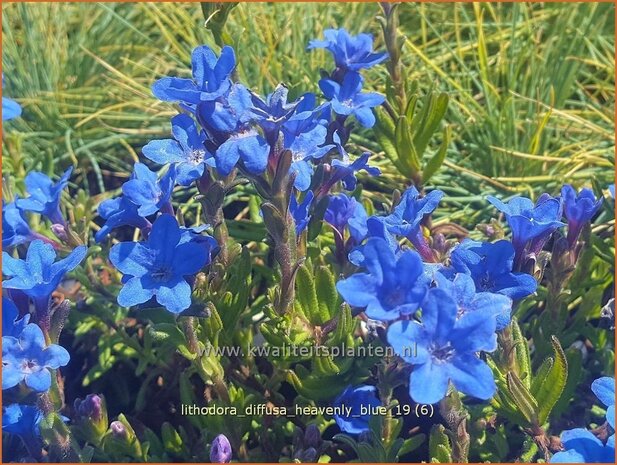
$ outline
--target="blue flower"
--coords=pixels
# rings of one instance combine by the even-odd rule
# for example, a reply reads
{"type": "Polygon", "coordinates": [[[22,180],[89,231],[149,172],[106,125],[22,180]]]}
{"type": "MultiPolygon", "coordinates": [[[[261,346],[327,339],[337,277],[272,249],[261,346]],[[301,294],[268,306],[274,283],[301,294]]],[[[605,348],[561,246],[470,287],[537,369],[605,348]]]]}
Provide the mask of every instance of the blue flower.
{"type": "Polygon", "coordinates": [[[606,407],[606,419],[613,429],[615,428],[615,379],[610,377],[602,377],[592,382],[591,389],[597,397],[606,407]]]}
{"type": "Polygon", "coordinates": [[[38,392],[45,392],[51,387],[51,374],[50,369],[55,369],[67,365],[70,359],[69,353],[61,346],[54,344],[46,346],[44,334],[37,324],[28,324],[18,337],[2,336],[2,389],[8,389],[18,385],[22,380],[31,389],[38,392]]]}
{"type": "Polygon", "coordinates": [[[220,246],[215,238],[211,236],[202,234],[210,225],[201,225],[201,226],[189,228],[184,227],[180,227],[180,240],[177,244],[191,243],[202,247],[206,254],[206,263],[211,263],[220,250],[220,246]]]}
{"type": "Polygon", "coordinates": [[[256,118],[252,111],[252,99],[250,91],[241,84],[234,84],[231,88],[227,95],[215,101],[209,101],[199,104],[197,108],[197,119],[201,126],[205,129],[213,143],[218,146],[221,144],[233,133],[247,128],[249,124],[256,118]]]}
{"type": "Polygon", "coordinates": [[[615,452],[614,435],[610,436],[605,446],[595,435],[589,431],[578,427],[577,429],[567,430],[561,434],[561,442],[566,450],[557,453],[553,455],[550,461],[552,463],[614,463],[615,459],[615,452]]]}
{"type": "Polygon", "coordinates": [[[307,227],[311,217],[309,214],[310,209],[314,196],[313,191],[308,191],[303,200],[299,205],[294,194],[291,195],[289,210],[294,220],[296,231],[296,235],[299,236],[307,227]]]}
{"type": "Polygon", "coordinates": [[[143,217],[151,215],[159,211],[168,212],[171,208],[170,200],[175,183],[176,170],[174,165],[171,165],[168,170],[159,181],[157,173],[153,172],[144,164],[137,162],[134,166],[134,170],[129,180],[122,185],[122,192],[126,198],[138,206],[138,214],[143,217]]]}
{"type": "Polygon", "coordinates": [[[60,200],[62,192],[68,185],[68,181],[72,172],[72,167],[69,167],[55,185],[46,174],[38,172],[29,172],[25,179],[25,184],[30,197],[16,200],[17,207],[22,210],[35,212],[47,217],[52,223],[65,225],[65,222],[60,211],[60,200]]]}
{"type": "Polygon", "coordinates": [[[477,292],[475,284],[471,276],[460,273],[455,274],[453,281],[437,271],[434,276],[438,288],[444,289],[455,302],[457,306],[457,318],[461,318],[464,315],[470,312],[480,312],[485,314],[488,319],[491,316],[496,317],[496,331],[504,329],[511,321],[512,300],[505,295],[488,292],[477,292]]]}
{"type": "Polygon", "coordinates": [[[335,420],[341,431],[350,434],[356,435],[369,430],[369,422],[371,415],[361,413],[361,407],[372,409],[376,409],[382,405],[380,401],[376,396],[376,387],[369,385],[360,385],[358,386],[348,386],[334,401],[332,405],[335,408],[347,407],[351,409],[350,415],[334,415],[335,420]]]}
{"type": "Polygon", "coordinates": [[[578,238],[583,227],[590,222],[593,217],[601,207],[603,199],[601,198],[597,199],[591,189],[583,188],[578,195],[571,185],[564,185],[561,191],[562,201],[563,199],[564,215],[568,222],[568,230],[567,239],[570,245],[574,244],[578,238]]]}
{"type": "Polygon", "coordinates": [[[121,196],[103,201],[98,207],[98,212],[101,217],[107,221],[95,235],[96,242],[102,242],[107,235],[114,229],[123,226],[131,226],[142,229],[150,227],[151,223],[140,215],[138,211],[139,207],[124,196],[121,196]]]}
{"type": "Polygon", "coordinates": [[[368,317],[375,320],[388,321],[394,320],[403,315],[411,315],[418,309],[427,292],[428,284],[424,278],[422,262],[418,254],[410,250],[405,251],[397,258],[385,240],[378,238],[370,238],[362,249],[364,260],[363,265],[369,273],[357,273],[337,283],[337,289],[347,303],[353,307],[366,308],[365,312],[368,317]]]}
{"type": "Polygon", "coordinates": [[[493,352],[497,346],[496,333],[496,322],[494,318],[487,318],[483,312],[469,312],[457,319],[457,304],[443,289],[435,288],[429,291],[422,307],[422,323],[409,320],[395,322],[388,328],[387,339],[397,354],[415,367],[410,377],[409,389],[410,395],[415,402],[425,404],[432,404],[441,400],[446,394],[450,381],[461,392],[483,400],[490,399],[496,391],[496,387],[492,372],[488,365],[476,355],[480,351],[493,352]]]}
{"type": "Polygon", "coordinates": [[[78,246],[65,258],[55,262],[56,253],[51,245],[40,240],[36,240],[30,243],[25,260],[14,258],[4,251],[2,255],[2,273],[11,279],[2,282],[2,287],[8,289],[20,289],[36,301],[47,303],[47,299],[58,286],[66,273],[76,268],[85,257],[87,252],[87,246],[78,246]]]}
{"type": "Polygon", "coordinates": [[[172,118],[172,133],[175,139],[167,139],[150,141],[142,150],[143,154],[152,161],[160,164],[173,163],[176,167],[176,180],[180,186],[187,186],[202,176],[205,168],[206,160],[212,157],[204,145],[205,134],[198,132],[194,120],[186,114],[179,114],[172,118]]]}
{"type": "Polygon", "coordinates": [[[400,203],[396,206],[391,214],[385,217],[385,221],[389,231],[394,234],[400,235],[411,239],[421,235],[421,224],[425,216],[431,214],[437,207],[444,194],[441,190],[434,190],[430,192],[425,196],[421,198],[419,193],[416,188],[412,186],[403,193],[400,203]]]}
{"type": "Polygon", "coordinates": [[[510,241],[502,240],[492,243],[466,240],[452,250],[451,259],[453,269],[461,273],[467,273],[472,277],[478,291],[502,294],[514,300],[521,299],[535,292],[538,283],[532,276],[525,273],[513,273],[514,249],[510,241]]]}
{"type": "Polygon", "coordinates": [[[169,77],[162,78],[153,84],[152,88],[153,94],[159,99],[165,101],[180,102],[189,108],[201,102],[214,100],[226,93],[232,85],[229,78],[235,67],[235,56],[233,48],[227,46],[223,47],[219,57],[208,47],[204,45],[195,48],[192,53],[192,79],[169,77]]]}
{"type": "Polygon", "coordinates": [[[20,105],[14,100],[8,98],[2,97],[2,120],[5,121],[21,116],[22,109],[20,105]]]}
{"type": "Polygon", "coordinates": [[[22,210],[18,208],[15,202],[5,204],[3,200],[2,225],[2,246],[5,248],[16,246],[32,240],[33,234],[25,218],[22,210]]]}
{"type": "MultiPolygon", "coordinates": [[[[18,103],[13,100],[8,98],[2,97],[2,120],[5,121],[21,116],[22,108],[18,103]]],[[[4,84],[4,74],[2,77],[2,84],[4,84]]]]}
{"type": "Polygon", "coordinates": [[[608,186],[608,188],[609,192],[612,198],[615,199],[615,184],[612,184],[608,186]]]}
{"type": "Polygon", "coordinates": [[[329,152],[334,146],[333,144],[325,144],[327,133],[327,128],[321,125],[317,125],[309,131],[299,134],[292,139],[288,138],[285,141],[285,148],[289,149],[292,153],[292,164],[289,170],[295,174],[294,187],[300,191],[305,191],[310,187],[313,170],[312,160],[316,160],[321,158],[329,152]]]}
{"type": "Polygon", "coordinates": [[[238,162],[241,161],[244,168],[248,173],[255,175],[260,174],[267,168],[268,156],[270,148],[263,137],[256,131],[252,129],[248,129],[229,136],[229,139],[220,146],[215,153],[216,166],[217,170],[221,175],[225,176],[229,175],[238,162]]]}
{"type": "Polygon", "coordinates": [[[267,96],[264,101],[259,95],[252,93],[252,101],[253,105],[251,111],[256,117],[256,121],[261,127],[266,135],[268,140],[272,143],[277,141],[270,139],[278,137],[278,132],[280,128],[294,113],[301,100],[289,103],[287,102],[288,90],[283,84],[279,84],[272,93],[267,96]]]}
{"type": "Polygon", "coordinates": [[[2,299],[2,335],[7,336],[18,337],[29,322],[30,317],[29,313],[20,319],[19,318],[19,311],[13,301],[3,296],[2,299]]]}
{"type": "Polygon", "coordinates": [[[343,193],[329,196],[329,203],[324,215],[324,220],[333,227],[336,232],[342,239],[344,236],[344,231],[347,226],[349,229],[351,238],[358,244],[366,237],[368,230],[366,225],[368,218],[366,211],[360,202],[353,197],[349,197],[343,193]]]}
{"type": "Polygon", "coordinates": [[[427,243],[422,232],[421,224],[424,218],[435,210],[444,194],[439,190],[430,191],[425,197],[419,198],[420,195],[416,188],[412,186],[403,193],[400,203],[395,208],[391,214],[385,217],[385,223],[390,233],[407,237],[421,255],[423,259],[430,262],[434,261],[434,255],[427,243]]]}
{"type": "Polygon", "coordinates": [[[144,303],[155,297],[157,302],[171,312],[177,314],[188,308],[191,303],[191,287],[184,277],[194,275],[207,264],[208,254],[203,245],[193,241],[183,242],[181,230],[175,218],[171,215],[163,214],[153,224],[151,232],[146,242],[124,242],[114,245],[110,252],[110,261],[124,276],[125,284],[118,296],[118,303],[125,308],[144,303]]]}
{"type": "Polygon", "coordinates": [[[370,156],[370,152],[366,152],[352,162],[348,159],[342,160],[334,159],[331,164],[334,168],[333,178],[340,179],[345,189],[351,191],[355,190],[357,183],[357,179],[355,173],[363,170],[372,176],[377,176],[381,174],[380,168],[368,166],[368,160],[370,156]]]}
{"type": "Polygon", "coordinates": [[[535,205],[530,199],[523,197],[514,197],[507,204],[492,196],[487,197],[488,201],[499,210],[504,213],[512,233],[512,241],[518,258],[521,253],[522,254],[526,244],[533,240],[538,240],[542,242],[555,230],[564,225],[560,220],[562,213],[562,206],[560,200],[549,196],[545,194],[539,198],[535,205]]]}
{"type": "Polygon", "coordinates": [[[2,421],[2,431],[8,433],[16,435],[25,438],[35,437],[39,436],[39,423],[43,418],[43,414],[41,410],[35,406],[18,404],[11,404],[3,408],[2,421]]]}
{"type": "Polygon", "coordinates": [[[328,101],[316,107],[316,96],[312,93],[306,93],[300,97],[295,113],[280,127],[283,134],[286,146],[289,146],[294,139],[301,134],[309,132],[319,125],[326,127],[328,125],[331,109],[328,101]]]}
{"type": "MultiPolygon", "coordinates": [[[[366,219],[366,238],[378,238],[384,240],[394,255],[398,255],[401,249],[397,241],[393,235],[388,232],[384,217],[372,216],[366,219]]],[[[351,263],[357,266],[363,266],[365,259],[363,250],[364,250],[365,245],[361,245],[350,251],[348,258],[351,263]]],[[[357,228],[360,233],[364,230],[361,228],[363,219],[359,217],[360,223],[357,228]]],[[[350,224],[350,232],[352,227],[350,224]]]]}
{"type": "Polygon", "coordinates": [[[357,72],[348,72],[345,76],[341,84],[329,79],[320,79],[319,85],[326,98],[330,100],[332,109],[337,115],[349,116],[353,115],[361,125],[367,128],[371,128],[375,123],[375,117],[371,109],[382,104],[385,100],[385,96],[375,93],[364,93],[360,92],[363,84],[363,79],[357,72]]]}
{"type": "Polygon", "coordinates": [[[370,34],[362,33],[352,37],[346,30],[342,29],[325,29],[324,34],[325,40],[311,40],[307,49],[324,48],[331,52],[334,58],[337,67],[343,69],[348,69],[356,71],[365,68],[369,68],[386,60],[388,57],[388,53],[373,53],[373,39],[370,34]]]}

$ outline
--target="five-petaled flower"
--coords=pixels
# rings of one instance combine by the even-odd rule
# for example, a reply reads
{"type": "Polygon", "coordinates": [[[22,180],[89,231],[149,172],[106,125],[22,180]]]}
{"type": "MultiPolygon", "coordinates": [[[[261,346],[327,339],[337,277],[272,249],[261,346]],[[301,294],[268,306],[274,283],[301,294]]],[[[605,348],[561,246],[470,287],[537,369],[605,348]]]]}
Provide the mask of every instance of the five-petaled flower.
{"type": "Polygon", "coordinates": [[[597,199],[591,189],[583,188],[578,194],[571,185],[565,184],[561,190],[561,196],[563,201],[564,215],[567,219],[568,227],[567,239],[570,246],[574,245],[578,238],[585,224],[589,223],[601,207],[603,199],[601,197],[597,199]]]}
{"type": "Polygon", "coordinates": [[[40,327],[35,324],[28,324],[18,337],[3,336],[2,341],[2,389],[9,389],[24,381],[25,385],[36,392],[45,392],[51,387],[51,374],[50,369],[55,369],[67,365],[70,359],[69,353],[61,346],[54,344],[46,345],[44,335],[40,327]]]}
{"type": "Polygon", "coordinates": [[[251,113],[255,115],[255,119],[264,132],[269,143],[274,144],[278,135],[279,130],[284,123],[293,115],[301,100],[297,100],[293,102],[287,102],[288,90],[284,84],[279,84],[272,93],[268,95],[263,100],[257,93],[251,93],[252,106],[250,109],[251,113]]]}
{"type": "Polygon", "coordinates": [[[160,164],[173,163],[176,167],[176,182],[182,186],[188,186],[203,175],[207,160],[213,158],[204,145],[205,135],[199,132],[193,119],[184,113],[171,118],[173,139],[166,139],[150,141],[142,150],[143,154],[152,161],[160,164]]]}
{"type": "Polygon", "coordinates": [[[46,175],[40,172],[31,172],[26,176],[25,181],[26,188],[30,196],[26,198],[16,200],[16,204],[19,209],[38,213],[48,218],[52,223],[65,225],[65,221],[60,210],[60,202],[62,191],[67,187],[69,179],[73,169],[71,166],[64,173],[58,182],[54,184],[52,180],[46,175]]]}
{"type": "Polygon", "coordinates": [[[366,308],[365,313],[369,318],[384,321],[392,321],[403,315],[411,315],[418,309],[426,294],[428,287],[428,282],[424,274],[421,258],[415,251],[409,250],[404,251],[397,257],[384,239],[374,237],[368,240],[362,251],[364,260],[363,267],[367,269],[369,273],[357,273],[337,283],[337,289],[347,303],[353,307],[366,308]]]}
{"type": "Polygon", "coordinates": [[[438,288],[445,290],[457,305],[457,319],[469,312],[482,312],[487,315],[494,315],[496,319],[496,330],[499,331],[505,328],[509,324],[511,319],[512,301],[510,298],[504,295],[490,292],[477,292],[475,284],[471,276],[461,273],[457,273],[451,281],[444,275],[438,272],[433,275],[438,288]]]}
{"type": "Polygon", "coordinates": [[[96,242],[102,242],[107,235],[114,229],[123,226],[131,226],[142,229],[149,228],[151,223],[139,214],[139,206],[131,201],[124,195],[115,198],[105,200],[99,204],[98,212],[101,217],[106,220],[104,224],[101,228],[95,235],[96,242]]]}
{"type": "Polygon", "coordinates": [[[214,100],[226,93],[231,85],[230,75],[235,67],[235,54],[233,48],[227,46],[223,47],[219,57],[208,47],[204,45],[195,48],[192,53],[192,79],[172,77],[165,77],[155,82],[152,88],[153,94],[159,99],[164,101],[181,102],[185,108],[192,109],[200,102],[214,100]]]}
{"type": "Polygon", "coordinates": [[[525,273],[512,272],[515,252],[510,241],[502,240],[493,243],[465,240],[452,251],[451,258],[452,266],[457,272],[469,274],[473,278],[477,291],[502,294],[514,300],[521,299],[535,292],[538,283],[532,276],[525,273]]]}
{"type": "Polygon", "coordinates": [[[2,273],[10,279],[3,281],[2,287],[8,289],[17,289],[21,290],[35,301],[37,312],[46,313],[49,299],[52,293],[58,286],[66,273],[76,268],[86,255],[87,251],[87,246],[78,246],[65,258],[55,262],[56,252],[52,246],[40,240],[36,240],[30,243],[25,260],[15,258],[4,251],[2,255],[2,273]]]}
{"type": "Polygon", "coordinates": [[[368,128],[372,127],[375,123],[375,117],[371,108],[381,105],[386,99],[383,95],[376,93],[362,93],[363,78],[357,72],[348,72],[340,84],[330,79],[320,79],[319,86],[326,98],[330,101],[332,109],[337,115],[348,116],[354,116],[361,125],[368,128]]]}
{"type": "Polygon", "coordinates": [[[327,132],[327,128],[321,125],[316,125],[313,129],[299,134],[292,138],[289,137],[285,139],[286,146],[292,153],[292,163],[289,171],[295,174],[294,187],[301,191],[306,191],[310,186],[313,173],[313,160],[319,160],[331,150],[334,146],[333,144],[325,144],[327,132]]]}
{"type": "Polygon", "coordinates": [[[191,303],[191,287],[186,278],[194,275],[208,263],[208,251],[199,243],[192,241],[182,241],[182,232],[175,218],[171,215],[163,214],[154,223],[148,239],[144,242],[124,242],[114,245],[110,252],[110,260],[117,269],[124,274],[125,283],[118,296],[118,303],[126,308],[144,303],[155,297],[158,303],[169,311],[177,314],[188,308],[191,303]]]}
{"type": "Polygon", "coordinates": [[[344,406],[351,408],[351,415],[335,414],[334,418],[337,424],[342,431],[346,433],[356,435],[369,430],[369,422],[371,415],[362,412],[367,410],[371,411],[382,405],[380,400],[376,396],[376,387],[369,385],[361,385],[357,386],[349,386],[337,397],[333,403],[333,408],[344,406]]]}
{"type": "Polygon", "coordinates": [[[442,289],[432,288],[422,305],[422,323],[412,320],[398,321],[390,325],[387,334],[388,341],[398,355],[415,367],[410,377],[409,389],[410,395],[416,403],[431,404],[438,402],[446,395],[450,381],[461,392],[483,400],[489,399],[494,395],[496,387],[492,372],[488,365],[476,355],[481,351],[492,352],[497,348],[496,331],[496,321],[491,312],[478,311],[468,312],[457,318],[458,309],[455,301],[442,289]]]}
{"type": "Polygon", "coordinates": [[[535,204],[529,199],[524,197],[514,197],[506,203],[492,196],[487,197],[488,201],[504,214],[512,232],[512,239],[517,259],[523,255],[526,245],[533,241],[530,247],[531,250],[537,252],[545,242],[552,232],[565,224],[560,221],[562,214],[562,205],[560,199],[551,197],[544,193],[535,204]]]}
{"type": "Polygon", "coordinates": [[[324,30],[324,34],[325,40],[311,40],[307,49],[324,48],[331,52],[334,58],[337,67],[346,70],[356,71],[365,68],[369,68],[384,61],[388,58],[388,54],[384,52],[378,53],[373,53],[373,37],[369,34],[361,33],[356,36],[350,35],[345,29],[328,29],[324,30]]]}
{"type": "Polygon", "coordinates": [[[384,219],[389,232],[406,237],[426,261],[433,261],[433,252],[428,246],[424,237],[421,226],[423,219],[435,210],[444,194],[441,190],[434,190],[430,192],[422,198],[416,188],[412,186],[403,193],[400,203],[394,208],[393,212],[384,219]]]}
{"type": "Polygon", "coordinates": [[[125,197],[139,207],[137,210],[140,216],[145,217],[160,211],[167,213],[171,212],[171,205],[170,200],[175,183],[176,173],[176,169],[174,165],[170,165],[168,171],[159,179],[157,173],[153,172],[144,164],[137,162],[134,166],[134,170],[129,180],[123,184],[122,191],[125,197]]]}
{"type": "Polygon", "coordinates": [[[357,245],[366,237],[367,231],[367,214],[362,204],[352,197],[350,197],[343,193],[329,196],[329,203],[324,216],[324,220],[334,228],[335,232],[341,240],[344,239],[344,233],[346,226],[349,230],[350,236],[357,245]]]}

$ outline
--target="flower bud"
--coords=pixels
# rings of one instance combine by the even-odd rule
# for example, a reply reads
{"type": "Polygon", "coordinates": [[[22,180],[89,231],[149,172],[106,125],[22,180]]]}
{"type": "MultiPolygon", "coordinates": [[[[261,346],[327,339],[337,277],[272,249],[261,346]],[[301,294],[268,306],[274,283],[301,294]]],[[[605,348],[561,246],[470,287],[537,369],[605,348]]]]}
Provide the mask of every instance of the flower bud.
{"type": "Polygon", "coordinates": [[[230,463],[232,456],[232,450],[231,445],[229,441],[225,435],[219,434],[212,443],[211,448],[210,455],[210,459],[212,463],[230,463]]]}
{"type": "Polygon", "coordinates": [[[119,421],[113,421],[110,425],[110,429],[112,434],[114,438],[120,440],[124,440],[128,439],[128,431],[127,431],[125,426],[119,421]]]}
{"type": "Polygon", "coordinates": [[[65,226],[61,224],[52,224],[51,226],[51,230],[56,237],[61,241],[66,243],[67,241],[68,243],[68,237],[66,231],[65,226]]]}

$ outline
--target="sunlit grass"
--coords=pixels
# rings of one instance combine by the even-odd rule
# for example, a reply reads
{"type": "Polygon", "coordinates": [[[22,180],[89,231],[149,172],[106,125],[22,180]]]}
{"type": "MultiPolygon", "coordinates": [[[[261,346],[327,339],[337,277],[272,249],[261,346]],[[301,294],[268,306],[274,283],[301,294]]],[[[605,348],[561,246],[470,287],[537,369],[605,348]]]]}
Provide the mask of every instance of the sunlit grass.
{"type": "MultiPolygon", "coordinates": [[[[446,164],[430,182],[448,192],[447,217],[476,221],[461,210],[463,205],[474,205],[477,217],[483,215],[483,196],[488,193],[537,195],[546,190],[555,193],[563,181],[589,185],[592,179],[605,186],[613,177],[614,155],[614,5],[606,4],[406,4],[401,7],[401,31],[406,35],[403,57],[409,78],[416,81],[421,92],[432,88],[448,92],[451,101],[445,120],[451,127],[452,138],[446,164]]],[[[215,47],[215,41],[205,23],[199,4],[164,3],[118,4],[70,4],[3,4],[3,66],[6,80],[4,92],[24,105],[24,117],[9,124],[3,146],[4,175],[21,179],[30,168],[56,172],[70,164],[78,165],[78,181],[95,195],[118,186],[140,154],[140,147],[150,139],[167,134],[174,108],[151,97],[150,84],[161,75],[188,75],[191,48],[202,43],[215,47]]],[[[370,31],[375,35],[377,47],[382,47],[376,4],[356,3],[343,4],[325,3],[273,4],[240,4],[231,13],[225,30],[237,51],[239,79],[265,94],[281,81],[288,85],[292,94],[316,90],[320,68],[332,65],[324,51],[306,52],[307,41],[322,34],[323,28],[344,26],[353,32],[370,31]]],[[[383,156],[374,157],[384,174],[381,179],[367,181],[366,189],[385,192],[404,187],[406,181],[383,156]]],[[[386,70],[378,67],[369,71],[366,83],[378,90],[384,89],[386,70]]],[[[365,131],[353,141],[359,145],[380,153],[370,131],[365,131]]]]}

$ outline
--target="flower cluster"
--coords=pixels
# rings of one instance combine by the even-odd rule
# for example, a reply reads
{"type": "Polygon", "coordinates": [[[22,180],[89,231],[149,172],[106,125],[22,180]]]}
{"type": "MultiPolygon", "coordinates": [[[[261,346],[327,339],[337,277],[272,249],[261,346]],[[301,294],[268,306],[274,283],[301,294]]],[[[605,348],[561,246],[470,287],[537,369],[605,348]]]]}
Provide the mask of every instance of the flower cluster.
{"type": "Polygon", "coordinates": [[[440,401],[447,393],[449,382],[462,392],[481,399],[489,399],[494,395],[496,387],[491,370],[477,354],[496,350],[496,333],[509,326],[514,302],[533,294],[537,287],[537,279],[516,269],[516,257],[541,250],[556,229],[564,225],[560,220],[564,210],[568,224],[570,241],[575,242],[583,226],[589,223],[601,204],[588,189],[577,195],[571,186],[564,186],[561,199],[543,195],[535,205],[528,198],[516,197],[506,204],[491,196],[488,200],[506,214],[512,233],[512,241],[482,242],[466,239],[443,254],[436,250],[436,240],[430,245],[425,233],[424,224],[428,217],[437,207],[444,193],[434,190],[422,196],[415,187],[408,188],[389,215],[368,217],[361,204],[343,195],[331,196],[325,219],[334,229],[338,253],[347,254],[350,262],[363,268],[366,272],[356,273],[338,282],[337,289],[349,306],[364,310],[368,318],[388,323],[387,339],[397,354],[414,367],[410,379],[409,389],[412,399],[419,403],[430,404],[440,401]]]}
{"type": "MultiPolygon", "coordinates": [[[[58,251],[66,251],[71,246],[66,241],[67,223],[61,212],[60,204],[62,193],[67,186],[73,168],[68,168],[57,183],[41,172],[30,172],[24,180],[28,196],[3,205],[2,258],[3,289],[5,293],[2,298],[2,387],[7,404],[3,408],[2,430],[22,437],[26,442],[35,440],[39,433],[38,426],[44,414],[35,404],[21,402],[25,393],[32,393],[31,399],[36,399],[54,388],[57,369],[67,365],[70,359],[68,351],[51,340],[53,310],[52,295],[67,273],[75,269],[86,256],[87,247],[82,245],[74,247],[63,259],[56,260],[58,251]],[[27,212],[37,213],[51,222],[50,228],[61,242],[56,241],[31,229],[27,212]]],[[[56,332],[64,324],[65,314],[56,316],[56,332]]]]}
{"type": "MultiPolygon", "coordinates": [[[[173,217],[172,195],[175,187],[186,188],[195,184],[207,199],[212,197],[210,189],[217,183],[229,183],[237,174],[251,180],[265,201],[288,197],[284,205],[276,205],[283,223],[294,223],[297,236],[305,230],[311,218],[311,208],[314,197],[322,198],[339,181],[347,189],[355,189],[357,171],[365,170],[370,174],[379,174],[378,170],[367,165],[368,153],[352,162],[344,147],[353,127],[352,116],[362,125],[370,128],[375,120],[371,108],[385,101],[382,95],[361,92],[363,80],[358,71],[384,60],[385,54],[372,54],[372,39],[364,33],[355,38],[342,31],[326,33],[339,45],[326,46],[334,53],[337,68],[330,77],[319,82],[327,101],[318,104],[316,95],[308,93],[289,101],[287,88],[282,84],[264,98],[232,79],[236,64],[234,50],[226,45],[218,56],[207,46],[198,47],[192,51],[192,78],[164,77],[153,84],[153,94],[160,100],[177,103],[183,112],[171,118],[172,138],[151,141],[143,147],[143,155],[153,162],[168,167],[160,177],[143,163],[136,163],[131,178],[122,186],[122,196],[101,202],[99,213],[105,222],[95,237],[99,243],[114,229],[124,226],[139,227],[145,242],[121,242],[111,249],[110,260],[123,275],[124,286],[117,299],[121,306],[144,305],[153,300],[174,314],[190,308],[193,277],[210,263],[217,251],[217,246],[213,239],[180,227],[173,217]],[[300,201],[294,192],[304,193],[300,201]],[[313,178],[318,167],[319,180],[313,178]]],[[[328,41],[311,44],[310,48],[327,45],[328,41]]],[[[270,231],[273,237],[284,237],[282,232],[270,231]]]]}

